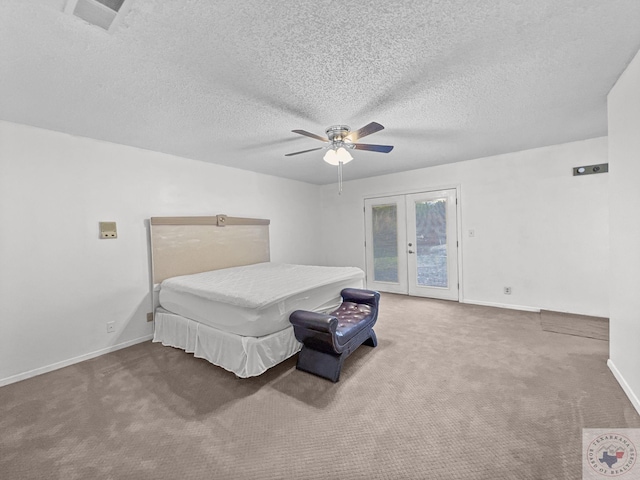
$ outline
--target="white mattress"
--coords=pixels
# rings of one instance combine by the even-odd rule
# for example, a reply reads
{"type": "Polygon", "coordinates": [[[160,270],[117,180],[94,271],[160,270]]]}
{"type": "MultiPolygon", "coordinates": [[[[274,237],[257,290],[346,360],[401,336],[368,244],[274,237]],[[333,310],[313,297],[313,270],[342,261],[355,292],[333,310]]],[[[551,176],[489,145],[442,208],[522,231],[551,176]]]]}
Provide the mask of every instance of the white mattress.
{"type": "Polygon", "coordinates": [[[237,267],[171,278],[161,282],[159,301],[161,306],[168,311],[223,331],[242,336],[259,337],[280,331],[290,326],[289,315],[295,310],[326,311],[336,307],[340,302],[340,291],[346,287],[362,288],[364,276],[362,269],[351,267],[325,267],[268,263],[237,267]]]}

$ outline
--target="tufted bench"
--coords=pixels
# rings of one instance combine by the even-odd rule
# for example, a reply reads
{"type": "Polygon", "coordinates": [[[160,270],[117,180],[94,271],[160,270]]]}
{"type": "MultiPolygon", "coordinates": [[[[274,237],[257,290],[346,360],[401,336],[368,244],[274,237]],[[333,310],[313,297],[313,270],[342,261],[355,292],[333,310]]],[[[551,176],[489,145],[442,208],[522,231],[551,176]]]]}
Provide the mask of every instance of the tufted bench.
{"type": "Polygon", "coordinates": [[[335,382],[339,380],[340,373],[344,360],[359,346],[363,343],[373,347],[377,346],[377,339],[373,327],[377,319],[380,294],[375,291],[350,288],[346,288],[341,291],[343,302],[337,309],[327,314],[318,313],[302,310],[294,311],[290,316],[290,321],[294,328],[295,336],[303,345],[297,360],[297,369],[312,373],[335,382]]]}

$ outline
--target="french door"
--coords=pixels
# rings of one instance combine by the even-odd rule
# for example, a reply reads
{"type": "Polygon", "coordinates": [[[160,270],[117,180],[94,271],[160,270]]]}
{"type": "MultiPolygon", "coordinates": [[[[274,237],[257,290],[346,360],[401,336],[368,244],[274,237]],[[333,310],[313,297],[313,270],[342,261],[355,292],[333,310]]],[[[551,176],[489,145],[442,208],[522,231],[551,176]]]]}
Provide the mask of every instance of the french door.
{"type": "Polygon", "coordinates": [[[383,197],[365,200],[366,254],[367,286],[380,291],[454,300],[459,300],[458,274],[456,189],[383,197]]]}

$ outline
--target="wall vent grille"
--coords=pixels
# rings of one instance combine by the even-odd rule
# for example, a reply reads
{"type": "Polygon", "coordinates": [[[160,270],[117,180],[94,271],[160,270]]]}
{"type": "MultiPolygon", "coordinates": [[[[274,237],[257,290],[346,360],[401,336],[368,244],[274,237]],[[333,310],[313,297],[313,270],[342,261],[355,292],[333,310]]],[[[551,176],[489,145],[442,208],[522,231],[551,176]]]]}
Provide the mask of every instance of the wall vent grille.
{"type": "Polygon", "coordinates": [[[68,0],[64,12],[78,17],[90,24],[100,27],[108,31],[112,31],[114,27],[118,22],[116,20],[124,15],[126,10],[128,10],[131,0],[68,0]]]}

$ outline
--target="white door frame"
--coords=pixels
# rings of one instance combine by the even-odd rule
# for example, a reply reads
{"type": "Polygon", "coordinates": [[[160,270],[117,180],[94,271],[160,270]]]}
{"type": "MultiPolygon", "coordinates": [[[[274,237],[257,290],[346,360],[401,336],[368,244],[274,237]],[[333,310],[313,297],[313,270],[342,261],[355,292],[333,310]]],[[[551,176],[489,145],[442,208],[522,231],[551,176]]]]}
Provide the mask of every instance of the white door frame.
{"type": "Polygon", "coordinates": [[[409,194],[405,195],[407,219],[412,219],[406,224],[408,252],[407,260],[408,268],[408,295],[419,296],[459,301],[458,264],[458,250],[459,244],[457,230],[457,219],[456,196],[457,192],[454,188],[446,190],[409,194]],[[418,252],[416,216],[416,201],[428,201],[438,199],[446,199],[446,215],[447,221],[446,228],[447,286],[443,287],[420,285],[418,281],[418,252]]]}
{"type": "MultiPolygon", "coordinates": [[[[462,190],[460,184],[443,184],[445,185],[429,186],[424,188],[401,191],[390,191],[371,194],[362,197],[363,211],[363,225],[365,233],[365,238],[369,235],[367,227],[370,221],[367,217],[366,201],[370,200],[380,200],[380,204],[384,204],[384,199],[390,197],[403,196],[413,194],[455,189],[456,193],[456,209],[457,255],[458,302],[464,303],[463,261],[462,246],[462,190]]],[[[375,289],[375,284],[369,276],[369,270],[370,260],[368,259],[369,253],[372,249],[371,238],[365,241],[363,256],[363,264],[365,265],[366,275],[365,281],[368,288],[375,289]]],[[[403,247],[406,248],[406,240],[403,247]]],[[[401,293],[407,294],[407,290],[401,293]]]]}
{"type": "Polygon", "coordinates": [[[406,294],[408,290],[408,284],[407,265],[406,261],[400,261],[406,254],[406,216],[404,195],[396,195],[365,200],[365,254],[366,257],[367,287],[371,289],[394,293],[402,293],[406,294]],[[376,281],[374,275],[373,238],[372,229],[366,227],[368,225],[372,225],[372,208],[366,208],[378,206],[390,205],[392,204],[397,206],[397,246],[396,244],[398,262],[397,266],[398,282],[384,281],[376,281]]]}

